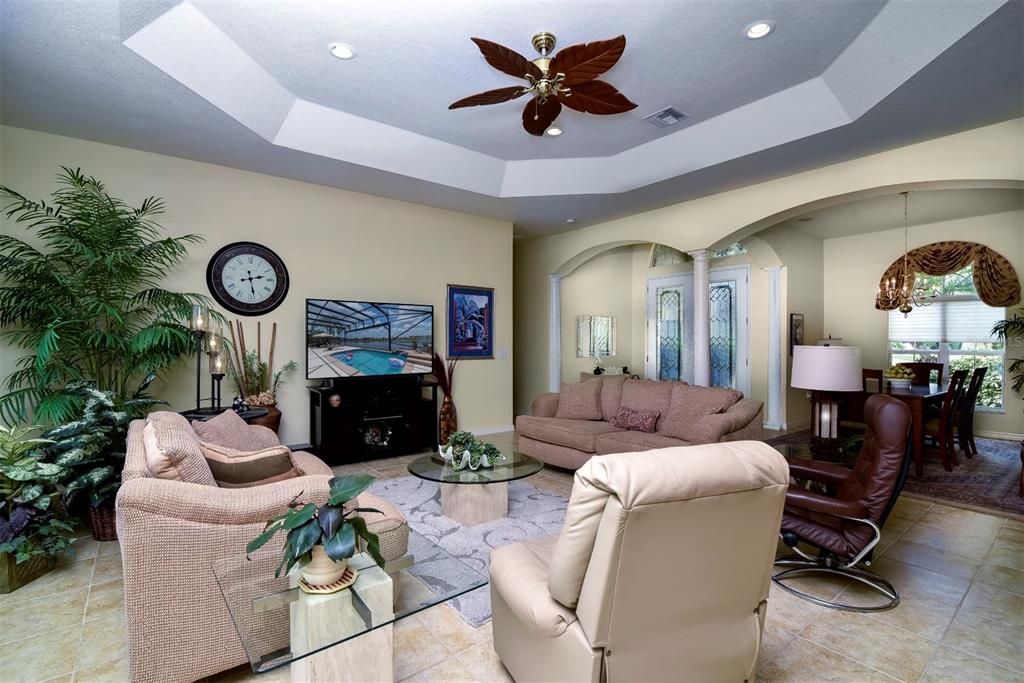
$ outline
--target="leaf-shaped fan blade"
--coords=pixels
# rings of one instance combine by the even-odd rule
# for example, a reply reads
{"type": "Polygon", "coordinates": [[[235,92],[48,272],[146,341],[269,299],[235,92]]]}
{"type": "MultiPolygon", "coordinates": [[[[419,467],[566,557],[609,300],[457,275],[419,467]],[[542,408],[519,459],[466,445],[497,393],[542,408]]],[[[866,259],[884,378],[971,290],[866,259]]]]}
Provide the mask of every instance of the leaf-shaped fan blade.
{"type": "Polygon", "coordinates": [[[447,107],[451,109],[494,104],[512,100],[521,96],[527,92],[525,88],[518,86],[508,87],[487,91],[470,96],[457,101],[447,107]]]}
{"type": "Polygon", "coordinates": [[[570,46],[559,51],[551,61],[548,71],[553,78],[556,73],[564,74],[563,86],[572,86],[597,78],[614,66],[622,55],[626,45],[626,40],[624,34],[615,38],[570,46]]]}
{"type": "Polygon", "coordinates": [[[634,109],[637,105],[629,100],[613,86],[606,82],[598,80],[582,83],[572,87],[569,96],[559,93],[558,97],[566,106],[581,112],[599,115],[609,115],[622,113],[634,109]]]}
{"type": "Polygon", "coordinates": [[[523,121],[524,129],[532,135],[541,136],[561,112],[562,104],[554,97],[548,97],[546,101],[542,103],[539,99],[535,98],[528,102],[523,112],[523,121]]]}
{"type": "Polygon", "coordinates": [[[480,38],[470,38],[478,47],[488,63],[497,70],[517,78],[526,79],[527,74],[539,79],[543,76],[541,69],[523,56],[508,48],[480,38]]]}

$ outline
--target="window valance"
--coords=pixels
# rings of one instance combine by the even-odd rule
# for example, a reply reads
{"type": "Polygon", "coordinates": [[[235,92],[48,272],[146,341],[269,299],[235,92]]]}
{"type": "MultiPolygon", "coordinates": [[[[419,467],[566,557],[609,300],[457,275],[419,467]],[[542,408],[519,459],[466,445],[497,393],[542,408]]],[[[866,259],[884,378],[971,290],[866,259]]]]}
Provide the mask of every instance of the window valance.
{"type": "MultiPolygon", "coordinates": [[[[989,307],[1007,307],[1017,305],[1021,299],[1020,281],[1014,268],[1005,257],[988,247],[978,243],[962,241],[941,241],[913,249],[907,253],[908,266],[911,271],[909,284],[912,288],[916,273],[921,272],[930,275],[946,275],[972,264],[974,285],[979,297],[989,307]]],[[[904,260],[902,256],[887,268],[880,281],[881,287],[893,277],[897,283],[903,282],[904,260]]],[[[888,306],[881,309],[890,310],[896,306],[888,306]]]]}

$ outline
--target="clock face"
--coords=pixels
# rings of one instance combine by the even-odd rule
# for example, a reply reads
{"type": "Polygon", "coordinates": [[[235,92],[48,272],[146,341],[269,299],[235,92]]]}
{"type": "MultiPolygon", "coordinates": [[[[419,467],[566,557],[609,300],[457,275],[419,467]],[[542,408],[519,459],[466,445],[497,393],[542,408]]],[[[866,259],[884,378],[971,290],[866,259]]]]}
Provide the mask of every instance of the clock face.
{"type": "Polygon", "coordinates": [[[250,242],[238,242],[223,247],[212,257],[207,270],[207,280],[209,288],[215,299],[228,310],[243,315],[262,315],[276,308],[285,298],[288,288],[288,274],[283,262],[273,251],[261,245],[250,242]]]}

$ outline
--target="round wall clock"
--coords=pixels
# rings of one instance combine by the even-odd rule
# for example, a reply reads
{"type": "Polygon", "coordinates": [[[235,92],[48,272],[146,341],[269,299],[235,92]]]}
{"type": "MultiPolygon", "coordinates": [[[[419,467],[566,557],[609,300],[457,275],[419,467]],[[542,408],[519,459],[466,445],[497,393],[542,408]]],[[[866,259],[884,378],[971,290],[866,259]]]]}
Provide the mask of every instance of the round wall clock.
{"type": "Polygon", "coordinates": [[[219,249],[210,260],[207,270],[207,284],[214,299],[231,312],[249,316],[266,314],[279,306],[287,295],[289,284],[288,272],[281,258],[269,248],[253,242],[236,242],[219,249]]]}

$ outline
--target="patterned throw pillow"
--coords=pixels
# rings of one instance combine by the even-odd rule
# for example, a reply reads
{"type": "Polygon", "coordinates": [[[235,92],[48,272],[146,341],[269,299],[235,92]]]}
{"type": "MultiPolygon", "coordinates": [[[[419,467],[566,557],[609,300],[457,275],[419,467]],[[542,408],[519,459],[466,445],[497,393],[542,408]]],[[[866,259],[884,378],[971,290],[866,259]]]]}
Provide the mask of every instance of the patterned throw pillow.
{"type": "Polygon", "coordinates": [[[620,408],[614,422],[615,426],[624,429],[649,433],[654,433],[660,413],[656,411],[637,411],[626,408],[620,408]]]}

